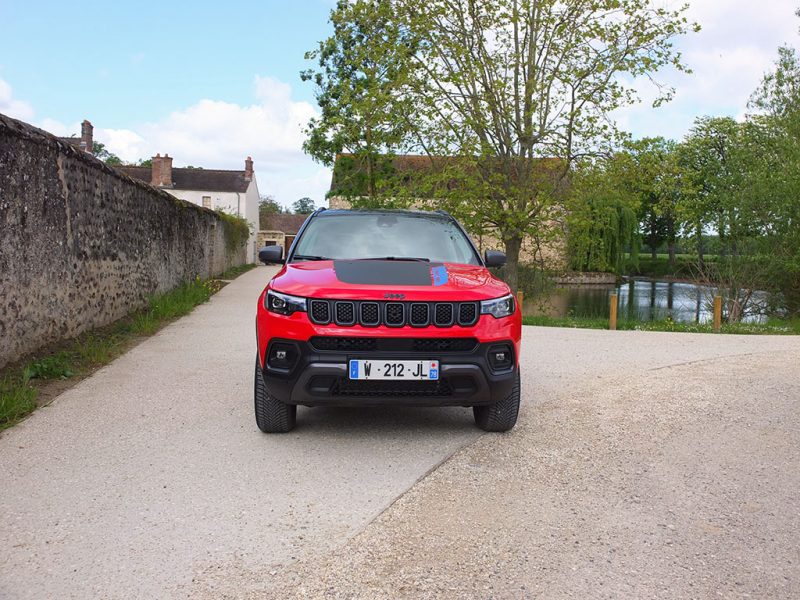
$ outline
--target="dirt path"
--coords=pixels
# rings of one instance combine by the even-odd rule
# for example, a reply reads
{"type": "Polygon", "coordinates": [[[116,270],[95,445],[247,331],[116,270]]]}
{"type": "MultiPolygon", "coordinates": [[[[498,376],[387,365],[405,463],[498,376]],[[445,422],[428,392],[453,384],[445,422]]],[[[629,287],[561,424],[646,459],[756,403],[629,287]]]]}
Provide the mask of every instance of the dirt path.
{"type": "Polygon", "coordinates": [[[208,588],[232,598],[702,598],[731,597],[790,598],[800,596],[800,413],[799,350],[700,361],[590,382],[538,404],[528,404],[519,427],[507,436],[487,435],[463,450],[407,493],[357,537],[326,557],[300,561],[288,569],[258,572],[230,571],[208,588]]]}
{"type": "Polygon", "coordinates": [[[264,267],[243,275],[187,317],[173,323],[0,436],[0,599],[78,598],[409,597],[708,597],[719,595],[797,596],[797,530],[800,339],[526,328],[524,335],[524,406],[518,428],[509,435],[484,435],[474,427],[470,409],[302,409],[293,434],[267,437],[256,429],[252,413],[253,321],[256,297],[271,273],[264,267]]]}

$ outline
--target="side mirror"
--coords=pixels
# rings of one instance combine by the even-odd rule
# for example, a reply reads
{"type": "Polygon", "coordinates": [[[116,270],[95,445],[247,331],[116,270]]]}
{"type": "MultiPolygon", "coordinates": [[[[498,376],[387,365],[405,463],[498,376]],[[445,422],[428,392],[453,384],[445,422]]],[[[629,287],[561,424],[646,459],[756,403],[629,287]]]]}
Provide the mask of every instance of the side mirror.
{"type": "Polygon", "coordinates": [[[258,256],[260,261],[265,264],[283,264],[283,246],[274,245],[272,246],[266,246],[260,250],[258,256]]]}
{"type": "Polygon", "coordinates": [[[486,267],[501,267],[506,264],[506,257],[505,253],[499,251],[493,250],[486,250],[484,256],[484,260],[486,267]]]}

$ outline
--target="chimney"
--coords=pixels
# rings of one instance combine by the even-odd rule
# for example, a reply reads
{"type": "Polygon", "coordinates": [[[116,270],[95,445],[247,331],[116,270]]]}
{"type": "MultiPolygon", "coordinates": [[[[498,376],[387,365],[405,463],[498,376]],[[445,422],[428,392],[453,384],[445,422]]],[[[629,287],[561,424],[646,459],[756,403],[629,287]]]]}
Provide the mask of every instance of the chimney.
{"type": "Polygon", "coordinates": [[[253,168],[253,161],[251,157],[247,156],[245,163],[245,176],[244,174],[245,181],[252,181],[254,173],[253,168]]]}
{"type": "Polygon", "coordinates": [[[173,187],[172,176],[172,163],[173,159],[166,154],[161,158],[160,153],[153,157],[152,157],[151,180],[151,185],[158,187],[173,187]]]}
{"type": "Polygon", "coordinates": [[[82,150],[88,153],[93,154],[93,126],[88,120],[84,120],[81,125],[81,139],[80,146],[82,150]]]}

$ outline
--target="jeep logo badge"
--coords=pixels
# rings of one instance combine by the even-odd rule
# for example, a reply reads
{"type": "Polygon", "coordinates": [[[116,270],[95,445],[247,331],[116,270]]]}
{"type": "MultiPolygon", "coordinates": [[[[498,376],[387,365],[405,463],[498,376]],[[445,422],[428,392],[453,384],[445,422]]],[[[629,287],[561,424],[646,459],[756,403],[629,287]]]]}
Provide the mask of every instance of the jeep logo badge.
{"type": "Polygon", "coordinates": [[[405,298],[405,294],[401,293],[386,293],[384,296],[385,299],[403,299],[405,298]]]}

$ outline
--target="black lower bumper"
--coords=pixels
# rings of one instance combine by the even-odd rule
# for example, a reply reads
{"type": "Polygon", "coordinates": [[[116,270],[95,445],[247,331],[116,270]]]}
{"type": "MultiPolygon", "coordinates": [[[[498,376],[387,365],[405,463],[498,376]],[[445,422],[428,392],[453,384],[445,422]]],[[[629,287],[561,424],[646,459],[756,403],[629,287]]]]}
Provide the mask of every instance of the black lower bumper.
{"type": "Polygon", "coordinates": [[[268,345],[263,375],[269,393],[283,403],[310,406],[365,406],[388,405],[429,406],[476,406],[492,404],[506,397],[511,391],[515,383],[516,359],[511,340],[487,343],[459,344],[457,349],[431,349],[429,344],[421,351],[406,343],[413,340],[383,340],[375,347],[365,349],[363,344],[342,350],[329,343],[330,338],[323,338],[321,343],[274,339],[268,345]],[[436,381],[414,381],[350,380],[348,376],[349,359],[436,360],[440,362],[440,378],[436,381]],[[489,354],[504,351],[510,364],[497,366],[489,354]]]}

